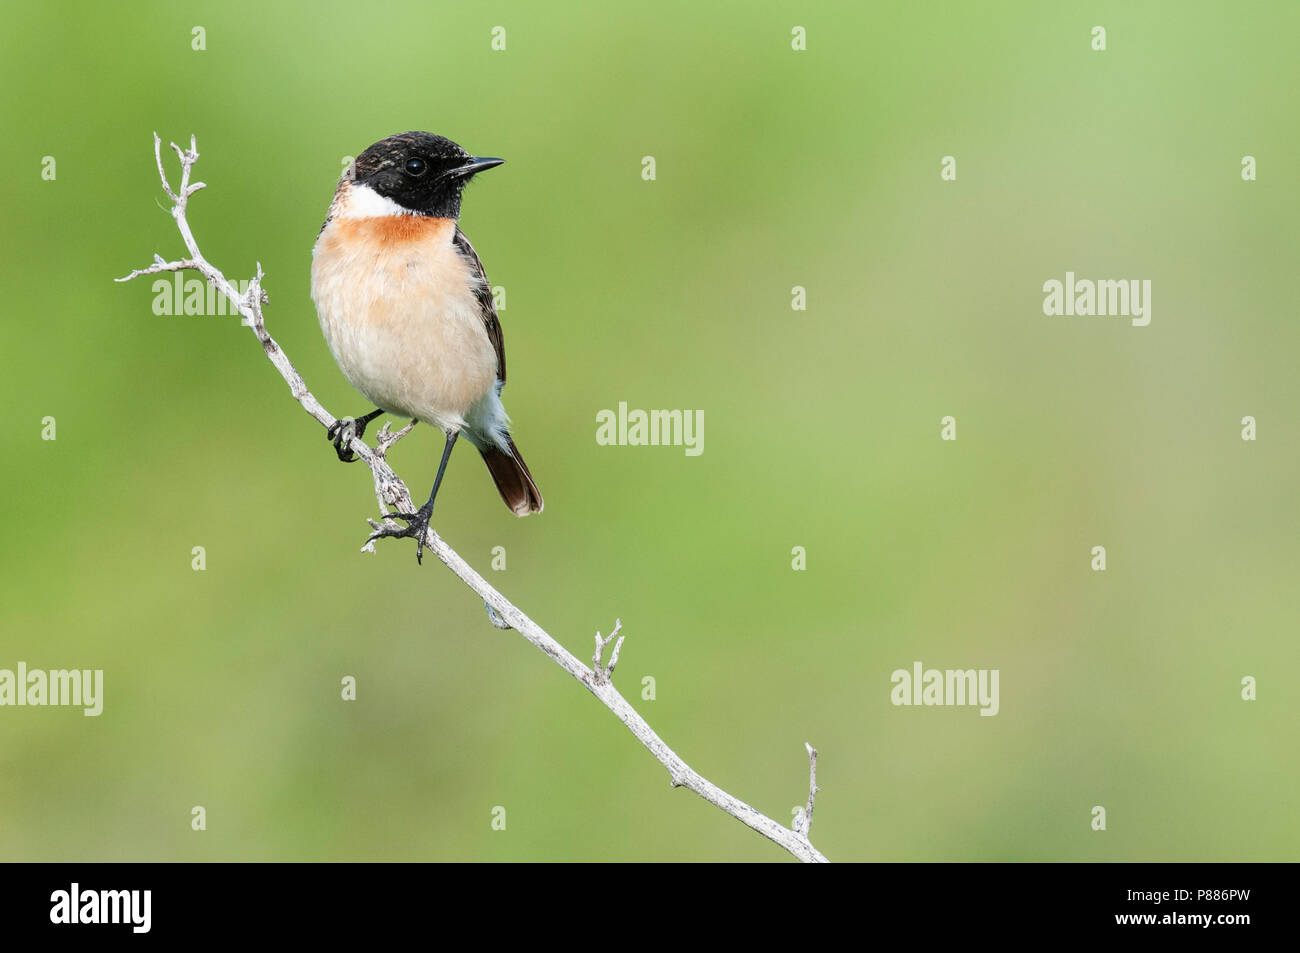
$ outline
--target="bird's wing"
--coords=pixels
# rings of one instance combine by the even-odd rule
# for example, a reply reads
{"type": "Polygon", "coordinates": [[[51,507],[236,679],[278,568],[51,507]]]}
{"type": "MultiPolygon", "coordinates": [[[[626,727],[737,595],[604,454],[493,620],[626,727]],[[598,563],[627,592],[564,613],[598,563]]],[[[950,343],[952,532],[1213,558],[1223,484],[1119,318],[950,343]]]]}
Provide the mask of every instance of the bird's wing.
{"type": "Polygon", "coordinates": [[[453,243],[458,252],[467,260],[472,274],[479,278],[479,286],[476,292],[479,304],[480,315],[484,323],[485,329],[494,348],[498,363],[497,377],[503,384],[506,379],[506,365],[502,330],[496,311],[490,286],[483,266],[467,236],[457,226],[454,234],[453,243]]]}

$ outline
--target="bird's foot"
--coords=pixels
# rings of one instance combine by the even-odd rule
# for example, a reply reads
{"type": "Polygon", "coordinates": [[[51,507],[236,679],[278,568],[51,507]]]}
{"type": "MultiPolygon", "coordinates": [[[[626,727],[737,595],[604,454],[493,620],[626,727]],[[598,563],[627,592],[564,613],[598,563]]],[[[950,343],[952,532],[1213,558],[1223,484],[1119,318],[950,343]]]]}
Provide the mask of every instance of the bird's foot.
{"type": "Polygon", "coordinates": [[[395,512],[386,515],[390,518],[396,518],[408,522],[407,526],[403,528],[380,527],[367,539],[368,543],[380,538],[415,538],[417,542],[417,562],[422,564],[422,555],[433,507],[425,505],[414,513],[395,512]]]}
{"type": "Polygon", "coordinates": [[[359,420],[351,417],[338,418],[327,429],[327,439],[331,440],[340,461],[345,462],[354,462],[357,458],[354,452],[350,449],[349,444],[353,437],[359,438],[364,436],[365,431],[368,420],[364,418],[359,420]]]}

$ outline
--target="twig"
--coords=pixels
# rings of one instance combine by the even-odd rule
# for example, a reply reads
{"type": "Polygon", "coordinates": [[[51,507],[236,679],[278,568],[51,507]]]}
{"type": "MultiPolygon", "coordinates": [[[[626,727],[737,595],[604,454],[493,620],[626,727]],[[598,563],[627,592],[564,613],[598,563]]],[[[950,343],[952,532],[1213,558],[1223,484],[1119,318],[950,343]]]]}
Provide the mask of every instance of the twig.
{"type": "Polygon", "coordinates": [[[593,657],[593,675],[600,684],[611,680],[625,638],[620,635],[621,629],[621,619],[616,619],[615,626],[608,638],[602,639],[599,630],[595,636],[595,642],[596,648],[593,657]],[[602,658],[605,648],[617,638],[607,666],[602,667],[602,658]]]}
{"type": "Polygon", "coordinates": [[[808,799],[805,807],[799,809],[795,817],[793,826],[795,831],[806,837],[810,837],[816,795],[819,789],[816,783],[816,770],[818,751],[806,742],[805,747],[809,755],[810,767],[810,778],[808,799]]]}
{"type": "MultiPolygon", "coordinates": [[[[786,827],[717,787],[688,766],[655,732],[615,688],[611,679],[624,641],[620,620],[605,640],[597,633],[593,665],[590,669],[488,583],[430,528],[426,533],[425,546],[482,599],[493,626],[514,629],[577,680],[616,716],[669,772],[671,786],[687,788],[776,843],[804,862],[826,862],[826,858],[813,847],[808,837],[816,788],[815,779],[816,751],[807,745],[813,767],[807,808],[796,815],[794,829],[786,827]],[[603,651],[617,637],[608,665],[602,665],[603,651]]],[[[241,294],[216,267],[203,258],[186,218],[187,200],[205,184],[190,182],[191,172],[199,157],[194,136],[187,150],[171,144],[181,162],[181,180],[178,192],[171,189],[162,160],[161,139],[154,133],[155,155],[162,186],[173,203],[171,212],[190,257],[170,262],[155,254],[154,264],[115,280],[126,281],[142,275],[187,270],[198,271],[237,307],[273,365],[285,380],[294,399],[325,428],[335,424],[335,419],[316,399],[281,348],[266,330],[261,306],[269,301],[261,286],[264,275],[259,262],[247,293],[241,294]]],[[[375,450],[353,435],[347,445],[371,470],[381,512],[386,505],[404,513],[415,510],[408,488],[387,463],[387,450],[411,429],[413,423],[395,434],[382,427],[375,450]]],[[[362,548],[373,552],[373,543],[362,548]]]]}

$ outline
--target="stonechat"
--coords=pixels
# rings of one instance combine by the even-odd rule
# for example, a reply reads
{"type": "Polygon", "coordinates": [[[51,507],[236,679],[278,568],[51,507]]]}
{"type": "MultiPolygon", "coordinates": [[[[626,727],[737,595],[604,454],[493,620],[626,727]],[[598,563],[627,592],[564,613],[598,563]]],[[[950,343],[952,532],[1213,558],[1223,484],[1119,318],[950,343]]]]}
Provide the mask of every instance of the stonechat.
{"type": "Polygon", "coordinates": [[[476,174],[504,163],[500,158],[474,157],[449,139],[425,132],[408,132],[379,141],[362,152],[341,178],[312,253],[311,292],[325,339],[344,377],[378,409],[357,418],[340,418],[327,431],[341,461],[355,460],[347,443],[382,412],[437,426],[445,436],[445,446],[428,501],[414,513],[396,513],[408,525],[401,529],[382,528],[371,537],[416,537],[417,559],[421,561],[425,532],[455,442],[462,434],[479,450],[505,503],[519,517],[542,511],[543,499],[510,434],[501,393],[507,377],[503,335],[484,267],[458,222],[464,188],[476,174]]]}

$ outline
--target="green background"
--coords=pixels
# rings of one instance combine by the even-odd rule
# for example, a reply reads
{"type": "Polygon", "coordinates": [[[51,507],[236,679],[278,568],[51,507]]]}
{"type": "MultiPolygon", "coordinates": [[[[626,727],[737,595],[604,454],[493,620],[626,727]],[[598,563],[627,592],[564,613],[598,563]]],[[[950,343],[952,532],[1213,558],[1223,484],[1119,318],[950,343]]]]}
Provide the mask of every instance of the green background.
{"type": "MultiPolygon", "coordinates": [[[[0,58],[5,456],[0,494],[0,667],[104,668],[105,711],[0,708],[0,857],[7,859],[784,859],[781,850],[682,789],[594,699],[516,634],[490,628],[480,602],[436,561],[418,568],[407,540],[359,554],[376,503],[363,465],[343,466],[235,317],[154,316],[150,284],[110,279],[182,248],[155,176],[150,135],[200,144],[192,223],[205,255],[234,279],[265,266],[268,326],[332,413],[369,409],[332,364],[308,295],[310,251],[345,157],[394,132],[426,128],[509,163],[471,186],[462,221],[495,284],[507,287],[508,410],[548,506],[540,517],[514,519],[468,447],[454,455],[434,526],[495,585],[581,658],[620,616],[627,636],[617,681],[660,734],[699,772],[783,823],[807,791],[806,739],[822,751],[814,841],[831,859],[996,860],[1296,859],[1300,844],[1297,677],[1297,242],[1296,3],[653,4],[400,3],[8,4],[0,58]],[[890,672],[912,665],[1001,670],[1001,714],[890,705],[890,672]],[[1152,322],[1042,315],[1043,281],[1078,276],[1152,280],[1152,322]],[[595,444],[595,412],[618,406],[704,410],[704,452],[595,444]],[[1107,546],[1109,570],[1090,571],[1092,546],[1107,546]],[[1242,676],[1259,678],[1258,701],[1240,700],[1242,676]],[[957,181],[940,181],[941,156],[957,156],[957,181]],[[342,676],[358,678],[358,701],[340,700],[342,676]],[[958,419],[958,441],[939,440],[944,415],[958,419]],[[1108,809],[1108,831],[1090,830],[1092,806],[1108,809]],[[1258,158],[1259,181],[1241,181],[1245,154],[1258,158]],[[191,806],[207,808],[207,831],[190,830],[191,806]],[[790,50],[793,25],[807,27],[807,51],[790,50]],[[1096,24],[1108,28],[1108,51],[1089,48],[1096,24]],[[492,547],[506,547],[507,570],[489,571],[492,547]],[[1245,414],[1258,419],[1258,441],[1240,439],[1245,414]],[[791,310],[792,286],[807,287],[807,311],[791,310]],[[807,547],[807,571],[791,570],[792,546],[807,547]],[[641,180],[643,155],[657,158],[657,181],[641,180]],[[507,51],[489,48],[495,25],[507,27],[507,51]],[[57,418],[57,441],[40,439],[43,417],[57,418]]],[[[391,456],[418,496],[427,492],[442,440],[421,426],[391,456]]]]}

